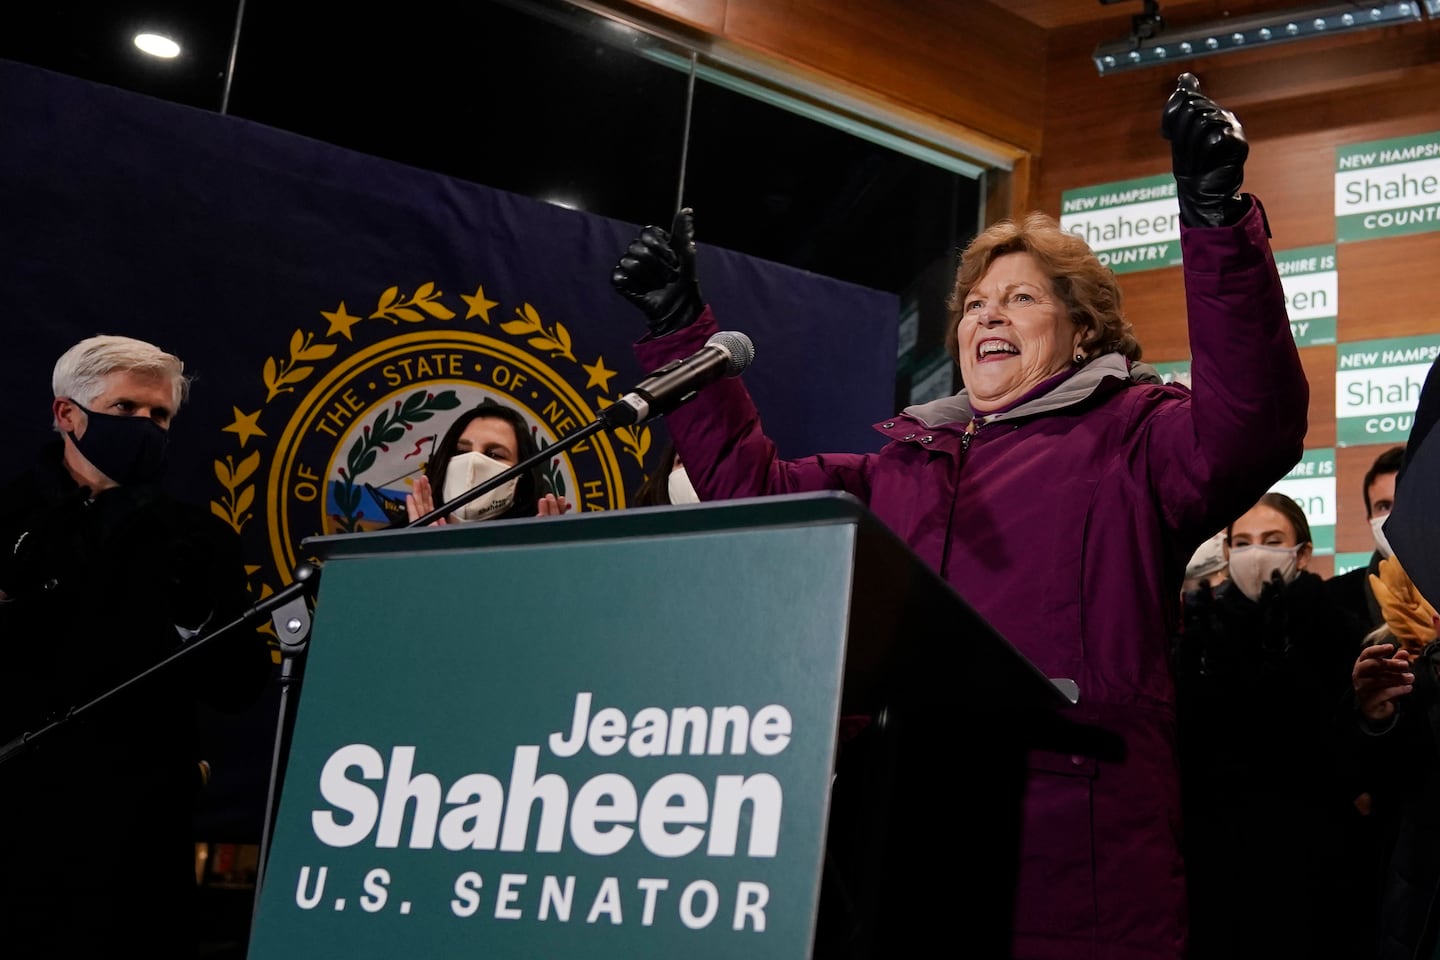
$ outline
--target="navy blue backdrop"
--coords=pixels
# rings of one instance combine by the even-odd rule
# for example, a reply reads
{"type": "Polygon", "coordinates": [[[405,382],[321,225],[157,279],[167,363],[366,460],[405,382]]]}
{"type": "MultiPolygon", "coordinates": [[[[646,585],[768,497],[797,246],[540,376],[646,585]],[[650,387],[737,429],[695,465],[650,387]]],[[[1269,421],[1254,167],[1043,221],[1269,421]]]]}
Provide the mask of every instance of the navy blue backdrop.
{"type": "MultiPolygon", "coordinates": [[[[611,268],[638,228],[390,162],[238,120],[0,60],[0,258],[9,374],[4,389],[11,420],[0,436],[0,475],[22,470],[49,432],[50,371],[58,354],[77,340],[102,332],[142,337],[182,357],[195,380],[191,401],[173,425],[170,483],[177,495],[209,506],[244,538],[251,591],[257,599],[288,583],[300,540],[315,533],[362,529],[384,523],[380,500],[403,492],[453,414],[483,398],[502,400],[522,409],[542,447],[582,425],[642,376],[629,348],[643,321],[608,285],[611,268]]],[[[868,425],[893,413],[897,297],[705,245],[703,211],[697,211],[700,281],[724,328],[744,330],[756,344],[756,361],[744,376],[783,455],[876,448],[880,440],[868,425]]],[[[655,462],[664,423],[598,437],[550,463],[550,481],[582,509],[621,509],[655,462]]],[[[217,766],[211,817],[217,840],[254,834],[269,756],[264,731],[275,715],[273,702],[216,731],[217,766]]],[[[401,119],[395,137],[456,137],[460,131],[407,128],[401,119]]],[[[526,144],[502,139],[474,142],[477,150],[526,150],[526,144]]]]}

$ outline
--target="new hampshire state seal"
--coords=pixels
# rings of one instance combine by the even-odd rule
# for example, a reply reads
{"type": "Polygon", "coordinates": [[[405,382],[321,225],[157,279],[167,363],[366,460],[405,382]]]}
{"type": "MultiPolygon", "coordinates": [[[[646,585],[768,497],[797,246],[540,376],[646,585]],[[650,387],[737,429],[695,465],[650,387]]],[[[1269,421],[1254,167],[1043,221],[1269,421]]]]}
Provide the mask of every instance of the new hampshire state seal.
{"type": "MultiPolygon", "coordinates": [[[[313,329],[295,328],[285,348],[265,358],[255,396],[234,406],[233,421],[222,429],[236,449],[213,462],[219,487],[210,509],[245,538],[252,593],[261,599],[291,581],[300,543],[308,536],[366,531],[397,525],[397,508],[455,418],[487,398],[511,406],[523,415],[540,451],[592,422],[612,400],[612,371],[603,356],[583,357],[564,322],[548,322],[530,302],[521,300],[507,310],[480,285],[451,304],[433,281],[405,294],[397,285],[382,289],[370,309],[353,313],[343,298],[333,310],[319,310],[313,329]]],[[[627,491],[641,476],[652,439],[648,426],[599,432],[557,452],[542,465],[549,488],[583,511],[623,509],[627,491]]]]}

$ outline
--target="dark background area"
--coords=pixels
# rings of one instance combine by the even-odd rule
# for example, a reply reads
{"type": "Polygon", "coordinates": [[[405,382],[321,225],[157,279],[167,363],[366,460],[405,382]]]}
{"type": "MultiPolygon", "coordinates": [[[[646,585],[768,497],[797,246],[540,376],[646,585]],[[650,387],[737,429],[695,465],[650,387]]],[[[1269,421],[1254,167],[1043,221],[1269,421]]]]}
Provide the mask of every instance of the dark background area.
{"type": "Polygon", "coordinates": [[[695,82],[686,148],[688,74],[641,54],[660,43],[550,0],[481,0],[465,5],[423,0],[374,7],[329,2],[134,0],[55,0],[6,15],[13,27],[0,33],[1,57],[275,127],[358,151],[636,224],[669,222],[675,209],[684,158],[684,203],[694,208],[700,240],[895,294],[919,316],[918,346],[901,360],[896,402],[908,401],[907,368],[922,366],[941,349],[944,291],[956,252],[974,234],[979,200],[978,182],[701,79],[695,82]],[[182,44],[182,56],[166,62],[139,53],[129,39],[142,28],[162,32],[182,44]]]}
{"type": "Polygon", "coordinates": [[[551,200],[638,225],[671,222],[684,165],[684,203],[696,209],[697,235],[704,242],[900,295],[904,305],[919,315],[918,347],[900,361],[897,404],[910,400],[906,371],[936,355],[943,340],[943,299],[956,252],[975,233],[980,183],[698,78],[687,124],[688,74],[641,54],[661,43],[549,0],[479,0],[463,5],[430,0],[372,6],[314,1],[52,0],[5,14],[12,28],[0,33],[0,57],[190,105],[537,199],[551,200]],[[158,60],[137,51],[130,38],[142,28],[167,34],[184,46],[179,59],[158,60]]]}

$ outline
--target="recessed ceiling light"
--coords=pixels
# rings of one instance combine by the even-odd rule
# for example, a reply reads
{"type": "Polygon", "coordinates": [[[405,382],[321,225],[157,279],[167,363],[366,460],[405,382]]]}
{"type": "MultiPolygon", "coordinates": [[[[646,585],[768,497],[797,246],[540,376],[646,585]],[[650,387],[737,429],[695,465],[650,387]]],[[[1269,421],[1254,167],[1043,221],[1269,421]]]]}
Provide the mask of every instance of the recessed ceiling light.
{"type": "Polygon", "coordinates": [[[133,41],[136,47],[146,54],[160,58],[169,59],[177,57],[180,52],[180,46],[173,40],[162,35],[150,33],[136,34],[133,41]]]}

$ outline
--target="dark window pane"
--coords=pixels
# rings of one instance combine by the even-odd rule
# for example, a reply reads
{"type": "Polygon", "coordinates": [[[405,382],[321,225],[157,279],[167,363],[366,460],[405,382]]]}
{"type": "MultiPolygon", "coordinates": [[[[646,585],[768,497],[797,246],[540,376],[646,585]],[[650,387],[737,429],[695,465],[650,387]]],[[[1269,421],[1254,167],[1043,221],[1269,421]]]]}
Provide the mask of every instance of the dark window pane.
{"type": "Polygon", "coordinates": [[[211,111],[220,109],[224,91],[224,77],[232,43],[238,3],[232,0],[72,0],[42,0],[38,3],[8,3],[0,33],[0,57],[211,111]],[[132,39],[141,30],[161,31],[182,46],[181,56],[163,61],[139,52],[132,39]]]}
{"type": "Polygon", "coordinates": [[[943,257],[973,234],[978,198],[977,182],[779,108],[704,82],[696,90],[686,182],[686,202],[694,207],[706,241],[878,289],[904,294],[934,258],[943,257]]]}

